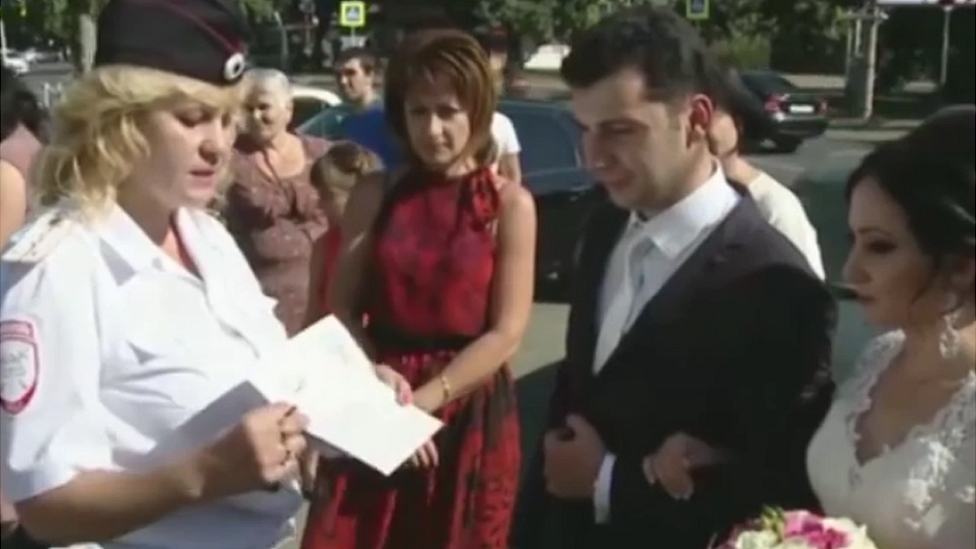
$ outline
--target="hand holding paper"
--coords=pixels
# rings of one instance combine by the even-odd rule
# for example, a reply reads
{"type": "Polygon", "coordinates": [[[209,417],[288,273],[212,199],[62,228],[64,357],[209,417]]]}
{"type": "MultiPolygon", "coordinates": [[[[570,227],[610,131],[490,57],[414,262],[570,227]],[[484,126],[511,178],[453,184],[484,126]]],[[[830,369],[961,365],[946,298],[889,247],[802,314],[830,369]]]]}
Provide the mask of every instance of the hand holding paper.
{"type": "Polygon", "coordinates": [[[256,387],[272,401],[284,400],[295,404],[310,421],[307,430],[312,446],[327,453],[333,447],[389,476],[441,428],[441,422],[412,405],[400,405],[393,389],[379,379],[372,363],[345,328],[336,318],[330,316],[313,325],[291,339],[277,362],[264,368],[266,377],[255,381],[256,387]]]}

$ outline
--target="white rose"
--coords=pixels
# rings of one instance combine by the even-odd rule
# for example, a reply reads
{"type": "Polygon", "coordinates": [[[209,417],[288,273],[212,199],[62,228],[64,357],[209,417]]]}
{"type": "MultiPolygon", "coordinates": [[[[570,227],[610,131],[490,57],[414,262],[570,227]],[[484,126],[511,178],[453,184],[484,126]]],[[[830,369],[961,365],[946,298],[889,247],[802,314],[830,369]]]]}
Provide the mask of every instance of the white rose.
{"type": "Polygon", "coordinates": [[[775,549],[777,545],[778,539],[777,535],[771,532],[762,531],[758,532],[746,532],[739,535],[735,540],[734,549],[775,549]]]}

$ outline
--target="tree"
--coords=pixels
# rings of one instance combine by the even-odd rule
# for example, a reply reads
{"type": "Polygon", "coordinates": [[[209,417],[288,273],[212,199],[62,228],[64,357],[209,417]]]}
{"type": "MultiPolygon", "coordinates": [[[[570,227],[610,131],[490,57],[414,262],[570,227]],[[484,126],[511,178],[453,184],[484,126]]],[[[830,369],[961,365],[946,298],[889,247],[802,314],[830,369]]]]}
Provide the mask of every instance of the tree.
{"type": "Polygon", "coordinates": [[[776,25],[771,36],[774,54],[770,64],[782,70],[800,72],[838,72],[843,65],[845,23],[841,21],[844,10],[864,4],[858,0],[795,0],[789,3],[778,0],[762,0],[760,9],[764,17],[776,25]]]}

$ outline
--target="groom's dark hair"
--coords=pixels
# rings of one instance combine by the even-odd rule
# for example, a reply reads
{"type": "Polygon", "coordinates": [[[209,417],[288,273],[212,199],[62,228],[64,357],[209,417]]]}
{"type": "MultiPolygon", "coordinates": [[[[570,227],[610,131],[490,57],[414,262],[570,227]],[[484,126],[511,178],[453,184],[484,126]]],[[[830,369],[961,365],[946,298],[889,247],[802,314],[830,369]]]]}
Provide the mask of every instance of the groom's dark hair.
{"type": "Polygon", "coordinates": [[[631,69],[640,73],[644,78],[648,93],[653,100],[669,101],[700,92],[714,99],[720,90],[722,71],[715,56],[695,28],[672,9],[644,5],[621,10],[609,15],[591,27],[582,31],[572,40],[570,52],[562,62],[560,73],[564,81],[572,88],[587,88],[624,69],[631,69]]]}

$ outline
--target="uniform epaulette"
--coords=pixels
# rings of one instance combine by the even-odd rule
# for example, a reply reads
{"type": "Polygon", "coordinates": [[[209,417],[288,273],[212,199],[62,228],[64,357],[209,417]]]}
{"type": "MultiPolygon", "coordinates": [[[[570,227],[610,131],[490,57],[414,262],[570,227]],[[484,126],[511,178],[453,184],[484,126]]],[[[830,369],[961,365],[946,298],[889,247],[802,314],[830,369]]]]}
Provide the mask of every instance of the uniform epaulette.
{"type": "Polygon", "coordinates": [[[40,262],[61,244],[75,229],[77,222],[62,209],[56,208],[42,213],[32,221],[28,222],[22,229],[13,235],[2,253],[2,261],[23,264],[32,264],[40,262]]]}

